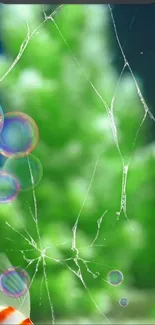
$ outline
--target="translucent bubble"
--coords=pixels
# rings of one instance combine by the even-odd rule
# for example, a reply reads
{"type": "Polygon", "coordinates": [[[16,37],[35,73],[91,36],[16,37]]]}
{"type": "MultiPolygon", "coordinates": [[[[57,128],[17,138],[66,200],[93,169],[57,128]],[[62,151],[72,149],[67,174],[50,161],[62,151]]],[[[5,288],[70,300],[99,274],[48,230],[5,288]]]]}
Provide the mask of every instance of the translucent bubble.
{"type": "Polygon", "coordinates": [[[129,304],[129,302],[127,298],[123,297],[119,300],[119,302],[120,306],[125,307],[129,304]]]}
{"type": "Polygon", "coordinates": [[[19,192],[20,188],[20,185],[18,181],[15,176],[8,172],[4,171],[0,171],[0,203],[9,203],[14,200],[17,196],[19,192]]]}
{"type": "Polygon", "coordinates": [[[29,290],[30,284],[30,279],[28,273],[23,269],[19,267],[11,267],[6,270],[0,275],[0,289],[6,296],[17,298],[24,295],[29,290]]]}
{"type": "Polygon", "coordinates": [[[8,157],[23,157],[29,154],[36,146],[38,142],[38,128],[34,120],[29,116],[28,115],[18,111],[13,111],[15,112],[10,112],[5,114],[4,117],[4,123],[2,131],[0,137],[0,149],[1,149],[0,153],[5,156],[8,157]]]}
{"type": "Polygon", "coordinates": [[[124,277],[121,271],[117,270],[113,270],[109,272],[108,276],[108,280],[109,284],[113,285],[114,286],[120,285],[123,281],[124,279],[124,277]]]}
{"type": "Polygon", "coordinates": [[[35,155],[31,154],[27,157],[17,158],[11,158],[7,159],[3,168],[6,171],[11,173],[16,176],[19,182],[21,191],[26,191],[36,187],[39,183],[43,175],[43,170],[42,165],[40,161],[35,155]],[[31,174],[30,172],[31,169],[31,174]]]}
{"type": "Polygon", "coordinates": [[[4,122],[4,115],[1,105],[0,107],[0,133],[2,131],[4,122]]]}

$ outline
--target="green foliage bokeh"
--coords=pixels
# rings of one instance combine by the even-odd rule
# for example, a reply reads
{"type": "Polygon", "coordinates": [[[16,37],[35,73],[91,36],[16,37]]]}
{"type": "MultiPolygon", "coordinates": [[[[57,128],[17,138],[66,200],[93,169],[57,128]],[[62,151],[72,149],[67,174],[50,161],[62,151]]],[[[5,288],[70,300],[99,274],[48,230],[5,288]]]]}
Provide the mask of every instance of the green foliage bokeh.
{"type": "MultiPolygon", "coordinates": [[[[82,259],[90,261],[89,268],[96,275],[96,279],[86,269],[86,265],[79,261],[85,282],[101,311],[107,314],[115,310],[111,307],[123,295],[130,295],[131,288],[150,288],[155,285],[153,278],[155,264],[150,256],[154,251],[154,183],[155,144],[148,145],[145,140],[146,122],[140,130],[130,165],[127,183],[127,209],[128,221],[122,213],[118,221],[116,213],[120,208],[122,181],[122,162],[115,144],[109,118],[103,104],[87,79],[89,79],[109,106],[115,92],[118,76],[113,65],[113,54],[111,44],[112,35],[109,30],[109,15],[107,6],[64,5],[55,16],[55,20],[64,38],[50,19],[34,34],[26,49],[13,69],[1,83],[2,104],[4,111],[18,110],[29,114],[37,123],[40,135],[39,142],[34,152],[43,165],[44,175],[36,191],[39,225],[43,247],[49,246],[48,255],[57,259],[65,259],[76,255],[72,250],[72,230],[86,194],[98,155],[99,158],[93,182],[79,220],[77,235],[77,245],[82,259]],[[125,279],[124,283],[116,289],[105,282],[108,272],[112,269],[118,269],[123,272],[125,279]],[[96,245],[91,246],[97,230],[97,222],[106,210],[96,245]],[[74,53],[78,62],[74,59],[74,53]]],[[[52,300],[57,318],[65,318],[82,316],[95,317],[98,312],[88,293],[78,278],[63,265],[47,260],[47,276],[52,300]]],[[[130,156],[137,131],[144,115],[144,109],[140,101],[130,73],[123,76],[117,89],[114,104],[114,114],[121,151],[126,164],[130,156]]],[[[3,39],[6,55],[0,58],[1,76],[5,73],[17,54],[27,32],[26,20],[32,32],[44,19],[40,6],[26,6],[8,5],[3,10],[3,39]]],[[[30,248],[21,237],[5,224],[5,219],[23,234],[25,227],[37,241],[36,229],[32,220],[27,201],[33,210],[33,200],[31,192],[20,194],[12,209],[6,206],[2,206],[0,217],[1,228],[6,235],[0,238],[1,249],[8,250],[8,255],[14,265],[25,262],[19,250],[30,248]]],[[[38,308],[41,282],[43,270],[39,268],[31,290],[32,308],[32,315],[36,321],[50,319],[50,312],[44,281],[42,291],[42,308],[38,308]]],[[[38,251],[25,254],[30,258],[38,257],[38,251]]],[[[67,263],[77,271],[76,265],[72,261],[67,263]]],[[[34,269],[33,264],[29,271],[32,277],[34,269]]],[[[146,310],[146,316],[150,313],[146,310]]]]}

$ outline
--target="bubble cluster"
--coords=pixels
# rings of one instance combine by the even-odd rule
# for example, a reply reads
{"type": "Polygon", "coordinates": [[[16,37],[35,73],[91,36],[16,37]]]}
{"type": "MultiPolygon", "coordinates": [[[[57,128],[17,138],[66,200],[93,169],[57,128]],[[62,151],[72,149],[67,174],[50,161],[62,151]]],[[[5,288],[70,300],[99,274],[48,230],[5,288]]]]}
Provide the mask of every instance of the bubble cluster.
{"type": "Polygon", "coordinates": [[[32,188],[35,188],[39,183],[41,179],[43,174],[43,170],[42,165],[40,161],[35,155],[31,154],[27,157],[19,158],[9,158],[6,162],[4,166],[4,168],[6,171],[11,173],[15,175],[18,179],[20,186],[20,190],[22,191],[26,191],[32,188]],[[32,178],[31,180],[31,175],[32,173],[32,178]],[[31,170],[31,174],[30,173],[31,170]]]}
{"type": "Polygon", "coordinates": [[[30,278],[27,272],[23,269],[19,267],[11,267],[7,269],[0,275],[0,290],[6,295],[10,297],[17,298],[22,296],[26,294],[29,289],[30,285],[30,278]]]}
{"type": "Polygon", "coordinates": [[[38,128],[34,120],[26,114],[23,113],[18,111],[13,111],[15,112],[9,112],[4,115],[4,123],[2,131],[0,137],[0,144],[1,154],[7,157],[23,157],[28,155],[36,146],[38,142],[38,128]]]}
{"type": "Polygon", "coordinates": [[[19,192],[20,188],[20,185],[18,180],[14,175],[9,172],[5,171],[0,171],[0,203],[9,203],[14,200],[17,196],[19,192]]]}
{"type": "Polygon", "coordinates": [[[108,280],[109,284],[113,285],[114,286],[120,285],[123,281],[124,279],[124,277],[121,271],[117,270],[113,270],[109,272],[108,276],[108,280]]]}
{"type": "Polygon", "coordinates": [[[127,298],[123,297],[119,300],[119,302],[120,306],[125,307],[129,304],[129,302],[127,298]]]}
{"type": "Polygon", "coordinates": [[[8,203],[15,199],[19,191],[26,191],[36,187],[39,183],[42,177],[43,173],[43,169],[41,163],[37,157],[31,154],[31,153],[35,148],[38,142],[39,136],[38,128],[35,122],[31,117],[24,113],[17,111],[9,112],[4,115],[2,110],[0,106],[0,152],[3,156],[7,158],[0,173],[0,203],[8,203]]]}

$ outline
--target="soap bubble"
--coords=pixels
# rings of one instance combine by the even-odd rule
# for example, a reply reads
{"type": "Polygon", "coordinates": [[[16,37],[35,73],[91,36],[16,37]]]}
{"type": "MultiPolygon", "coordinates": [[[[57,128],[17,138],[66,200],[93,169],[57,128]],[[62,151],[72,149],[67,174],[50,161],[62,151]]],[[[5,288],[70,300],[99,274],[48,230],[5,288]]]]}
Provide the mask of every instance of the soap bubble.
{"type": "Polygon", "coordinates": [[[30,279],[28,273],[23,269],[19,267],[11,267],[7,269],[0,275],[0,290],[6,295],[10,297],[17,298],[26,294],[26,293],[29,289],[30,285],[30,279]]]}
{"type": "Polygon", "coordinates": [[[9,172],[5,171],[1,170],[3,171],[0,171],[0,203],[9,203],[14,200],[17,196],[18,194],[20,189],[20,185],[16,177],[9,172]]]}
{"type": "Polygon", "coordinates": [[[124,277],[121,271],[117,270],[113,270],[109,272],[108,276],[108,280],[109,284],[113,285],[114,286],[120,285],[123,281],[124,279],[124,277]]]}
{"type": "Polygon", "coordinates": [[[4,115],[1,105],[0,107],[0,133],[2,131],[4,122],[4,115]]]}
{"type": "Polygon", "coordinates": [[[125,307],[127,306],[129,302],[127,298],[123,297],[119,300],[119,302],[120,306],[125,307]]]}
{"type": "Polygon", "coordinates": [[[9,112],[4,115],[4,123],[2,131],[0,135],[0,153],[5,156],[8,157],[23,157],[28,155],[36,146],[38,142],[39,133],[38,132],[38,128],[35,122],[31,117],[24,113],[17,111],[12,111],[14,112],[9,112]]]}
{"type": "Polygon", "coordinates": [[[27,157],[17,158],[11,158],[7,159],[3,168],[6,171],[11,173],[16,176],[19,182],[21,191],[26,191],[36,187],[39,183],[43,175],[43,169],[42,165],[40,161],[35,155],[31,154],[27,157]]]}

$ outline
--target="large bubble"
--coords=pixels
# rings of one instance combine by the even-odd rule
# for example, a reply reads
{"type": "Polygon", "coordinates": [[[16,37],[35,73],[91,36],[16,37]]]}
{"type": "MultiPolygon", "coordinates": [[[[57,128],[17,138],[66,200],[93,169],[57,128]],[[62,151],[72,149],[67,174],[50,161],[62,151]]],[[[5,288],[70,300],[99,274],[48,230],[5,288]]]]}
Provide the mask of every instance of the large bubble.
{"type": "Polygon", "coordinates": [[[35,155],[31,154],[27,157],[17,158],[11,158],[7,159],[3,168],[6,171],[11,173],[16,176],[19,182],[21,191],[26,191],[36,187],[39,183],[43,175],[43,169],[42,165],[40,161],[35,155]]]}
{"type": "Polygon", "coordinates": [[[24,113],[18,111],[15,111],[7,113],[4,116],[4,123],[2,131],[0,135],[0,153],[5,156],[8,157],[23,157],[28,155],[36,146],[38,142],[38,137],[39,135],[38,128],[35,122],[31,117],[24,113]]]}
{"type": "Polygon", "coordinates": [[[2,131],[4,123],[4,115],[1,105],[0,107],[0,133],[2,131]]]}
{"type": "Polygon", "coordinates": [[[109,284],[113,285],[114,286],[120,285],[123,281],[124,279],[124,277],[121,271],[117,270],[113,270],[109,272],[108,276],[108,280],[109,284]]]}
{"type": "Polygon", "coordinates": [[[26,294],[26,293],[29,289],[30,285],[30,279],[28,273],[23,269],[19,267],[11,267],[7,269],[0,275],[0,290],[6,295],[10,297],[17,298],[26,294]]]}
{"type": "Polygon", "coordinates": [[[17,178],[9,172],[5,171],[0,171],[0,203],[5,204],[5,203],[9,203],[14,200],[17,196],[19,192],[20,188],[20,185],[17,178]]]}

